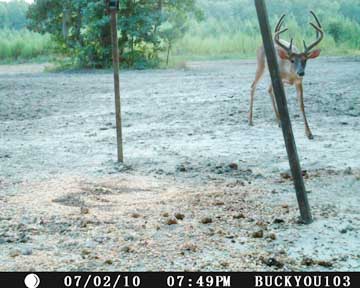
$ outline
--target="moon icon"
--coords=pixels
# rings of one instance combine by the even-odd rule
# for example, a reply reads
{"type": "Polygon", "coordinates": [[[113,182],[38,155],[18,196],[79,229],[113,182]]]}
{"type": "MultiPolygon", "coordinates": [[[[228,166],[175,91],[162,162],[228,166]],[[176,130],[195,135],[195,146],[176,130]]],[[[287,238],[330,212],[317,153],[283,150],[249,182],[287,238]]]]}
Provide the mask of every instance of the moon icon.
{"type": "Polygon", "coordinates": [[[37,288],[39,286],[40,282],[40,278],[35,274],[28,274],[25,278],[24,282],[27,288],[37,288]]]}

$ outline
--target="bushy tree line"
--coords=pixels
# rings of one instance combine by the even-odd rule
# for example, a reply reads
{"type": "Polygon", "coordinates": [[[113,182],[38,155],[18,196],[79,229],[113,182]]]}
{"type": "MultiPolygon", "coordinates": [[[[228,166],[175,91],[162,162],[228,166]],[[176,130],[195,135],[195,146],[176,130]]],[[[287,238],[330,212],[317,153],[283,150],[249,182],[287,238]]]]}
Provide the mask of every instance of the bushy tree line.
{"type": "MultiPolygon", "coordinates": [[[[122,0],[118,26],[120,54],[123,65],[140,68],[156,66],[162,58],[168,61],[170,55],[177,56],[176,61],[199,57],[203,59],[231,57],[253,57],[261,41],[253,0],[122,0]]],[[[30,6],[23,0],[14,0],[5,3],[0,1],[0,29],[2,33],[0,49],[0,60],[37,57],[42,53],[51,55],[53,46],[67,59],[71,59],[70,64],[85,67],[108,67],[111,63],[111,53],[109,19],[105,7],[105,0],[37,0],[30,6]],[[32,30],[46,35],[42,37],[35,33],[31,34],[24,30],[15,33],[14,29],[23,29],[26,25],[32,30]],[[26,44],[20,52],[21,42],[26,44]]],[[[297,45],[301,47],[303,38],[310,42],[314,37],[314,31],[308,24],[310,19],[309,10],[314,10],[322,21],[326,35],[322,45],[324,54],[333,55],[355,54],[360,55],[360,0],[268,0],[268,5],[271,23],[273,26],[281,14],[287,13],[286,25],[290,28],[289,33],[283,37],[294,37],[297,45]]]]}
{"type": "MultiPolygon", "coordinates": [[[[254,0],[198,0],[198,5],[204,12],[205,20],[199,23],[193,22],[190,26],[191,28],[185,36],[174,49],[178,55],[192,55],[196,54],[213,56],[224,55],[254,56],[254,52],[261,41],[254,2],[254,0]]],[[[283,13],[287,14],[286,24],[289,28],[289,33],[283,37],[295,38],[297,45],[302,48],[302,40],[312,41],[315,36],[314,31],[308,23],[311,19],[309,11],[313,9],[320,18],[325,30],[326,37],[322,44],[323,52],[332,55],[360,53],[360,0],[354,0],[280,0],[271,0],[267,2],[272,27],[283,13]]]]}
{"type": "Polygon", "coordinates": [[[47,57],[51,54],[52,47],[51,46],[51,41],[49,35],[41,35],[37,33],[32,32],[25,29],[20,30],[8,29],[0,29],[0,61],[3,62],[26,61],[33,60],[34,58],[38,58],[38,60],[42,60],[48,61],[47,57]]]}
{"type": "Polygon", "coordinates": [[[23,0],[12,0],[14,1],[6,2],[0,2],[0,29],[14,29],[19,30],[25,28],[27,23],[26,17],[26,13],[28,8],[28,4],[23,0]]]}
{"type": "Polygon", "coordinates": [[[25,0],[11,0],[13,1],[6,2],[0,1],[0,62],[27,61],[36,58],[40,58],[45,59],[51,52],[51,46],[50,37],[47,35],[42,35],[28,31],[26,28],[28,22],[26,16],[29,5],[25,0]]]}
{"type": "MultiPolygon", "coordinates": [[[[106,0],[35,0],[28,10],[29,29],[42,33],[50,33],[56,42],[59,50],[63,53],[70,56],[77,64],[83,67],[93,67],[100,68],[109,66],[111,62],[111,39],[109,23],[109,16],[106,10],[106,0]]],[[[156,65],[159,61],[159,52],[166,50],[170,50],[173,42],[187,30],[187,21],[190,16],[197,18],[202,17],[200,12],[195,5],[195,0],[121,0],[118,23],[120,55],[122,62],[131,67],[141,68],[156,65]]]]}

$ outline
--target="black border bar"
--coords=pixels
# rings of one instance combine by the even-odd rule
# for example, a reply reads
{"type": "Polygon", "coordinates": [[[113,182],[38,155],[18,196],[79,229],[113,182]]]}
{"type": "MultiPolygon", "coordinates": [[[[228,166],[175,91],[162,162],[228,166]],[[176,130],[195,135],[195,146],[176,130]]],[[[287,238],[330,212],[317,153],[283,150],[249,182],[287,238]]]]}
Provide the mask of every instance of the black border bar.
{"type": "Polygon", "coordinates": [[[125,287],[134,288],[191,288],[206,287],[215,288],[230,287],[245,288],[282,287],[310,288],[317,287],[337,288],[340,287],[360,287],[360,272],[352,273],[317,273],[313,272],[305,273],[271,273],[239,272],[227,273],[229,272],[207,273],[149,272],[130,273],[126,272],[60,272],[4,272],[0,274],[0,287],[3,288],[61,288],[121,288],[125,287]],[[40,279],[39,285],[35,287],[27,287],[24,282],[25,277],[30,274],[36,274],[37,276],[32,275],[33,279],[40,279]]]}

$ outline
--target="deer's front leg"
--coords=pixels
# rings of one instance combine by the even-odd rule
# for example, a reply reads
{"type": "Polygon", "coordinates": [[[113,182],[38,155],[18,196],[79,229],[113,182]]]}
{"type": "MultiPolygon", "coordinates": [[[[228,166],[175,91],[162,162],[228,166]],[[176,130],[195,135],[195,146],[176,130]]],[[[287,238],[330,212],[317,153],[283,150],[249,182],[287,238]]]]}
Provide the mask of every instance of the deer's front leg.
{"type": "Polygon", "coordinates": [[[254,84],[253,84],[251,89],[250,104],[249,115],[248,119],[249,123],[250,126],[254,126],[253,119],[253,113],[254,99],[256,87],[255,81],[254,84]]]}
{"type": "Polygon", "coordinates": [[[311,139],[315,139],[314,138],[310,129],[309,126],[306,115],[305,111],[304,98],[303,91],[303,87],[302,82],[298,83],[297,82],[296,86],[298,97],[300,108],[303,115],[303,117],[305,124],[305,129],[307,137],[311,140],[311,139]]]}
{"type": "Polygon", "coordinates": [[[274,86],[270,85],[268,91],[269,94],[271,98],[273,108],[276,118],[276,120],[279,126],[280,126],[280,116],[277,108],[274,94],[273,87],[274,86]]]}

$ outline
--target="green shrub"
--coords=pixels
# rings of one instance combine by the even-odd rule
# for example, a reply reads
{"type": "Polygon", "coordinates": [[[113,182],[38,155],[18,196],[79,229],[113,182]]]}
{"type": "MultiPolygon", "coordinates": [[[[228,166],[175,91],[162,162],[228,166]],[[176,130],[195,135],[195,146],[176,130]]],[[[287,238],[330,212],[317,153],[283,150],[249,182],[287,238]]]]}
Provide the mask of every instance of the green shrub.
{"type": "Polygon", "coordinates": [[[52,55],[51,40],[49,35],[41,35],[24,29],[19,31],[15,30],[4,29],[0,31],[0,61],[4,62],[17,61],[28,60],[36,58],[40,56],[47,56],[52,55]]]}

